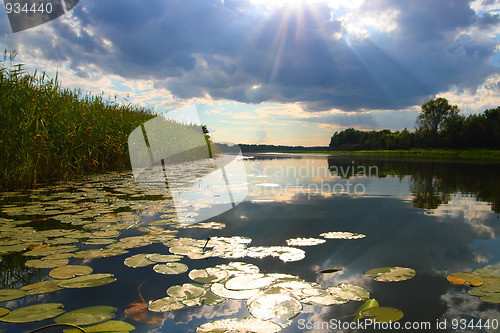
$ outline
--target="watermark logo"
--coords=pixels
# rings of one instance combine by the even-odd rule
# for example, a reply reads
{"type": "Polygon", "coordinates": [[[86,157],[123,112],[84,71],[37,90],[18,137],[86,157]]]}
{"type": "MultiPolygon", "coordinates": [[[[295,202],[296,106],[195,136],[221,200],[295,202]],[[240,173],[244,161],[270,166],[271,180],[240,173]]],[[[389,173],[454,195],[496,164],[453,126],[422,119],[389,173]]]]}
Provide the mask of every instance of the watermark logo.
{"type": "Polygon", "coordinates": [[[202,126],[195,106],[190,106],[161,114],[138,127],[130,134],[128,139],[130,159],[134,177],[136,184],[144,188],[155,189],[167,189],[172,197],[179,222],[184,224],[197,223],[215,216],[233,208],[245,199],[248,193],[246,172],[240,148],[236,146],[231,147],[231,154],[223,154],[220,150],[219,145],[214,144],[210,137],[206,126],[202,126]]]}
{"type": "Polygon", "coordinates": [[[14,33],[32,28],[55,19],[65,14],[72,9],[78,4],[79,0],[3,0],[5,10],[6,10],[13,34],[14,33]]]}

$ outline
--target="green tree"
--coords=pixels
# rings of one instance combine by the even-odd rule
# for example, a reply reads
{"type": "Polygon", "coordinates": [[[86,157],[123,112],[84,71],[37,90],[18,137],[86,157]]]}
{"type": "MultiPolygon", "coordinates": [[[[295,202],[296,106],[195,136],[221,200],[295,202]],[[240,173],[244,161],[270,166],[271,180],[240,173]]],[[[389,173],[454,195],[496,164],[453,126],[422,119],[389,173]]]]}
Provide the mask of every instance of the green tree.
{"type": "Polygon", "coordinates": [[[455,105],[450,105],[446,98],[437,98],[424,103],[421,108],[423,112],[418,117],[417,122],[418,128],[423,134],[425,136],[429,135],[432,143],[432,147],[436,147],[437,140],[439,132],[441,131],[448,118],[450,118],[458,116],[459,108],[455,105]]]}

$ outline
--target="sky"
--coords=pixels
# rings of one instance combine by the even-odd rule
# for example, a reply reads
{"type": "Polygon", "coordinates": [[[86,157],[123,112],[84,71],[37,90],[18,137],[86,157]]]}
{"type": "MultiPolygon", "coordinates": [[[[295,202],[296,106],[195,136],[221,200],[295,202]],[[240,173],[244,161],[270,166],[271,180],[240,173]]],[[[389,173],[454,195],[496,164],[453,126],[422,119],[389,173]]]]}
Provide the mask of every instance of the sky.
{"type": "Polygon", "coordinates": [[[6,13],[0,9],[0,49],[17,50],[17,61],[25,64],[27,69],[43,71],[54,78],[56,71],[63,86],[146,107],[158,113],[194,104],[198,107],[202,124],[207,124],[212,137],[217,141],[239,143],[327,146],[334,132],[349,128],[368,130],[415,128],[421,105],[432,98],[442,97],[459,106],[462,114],[467,115],[500,106],[500,0],[331,0],[274,0],[81,0],[71,11],[53,21],[13,34],[6,13]]]}

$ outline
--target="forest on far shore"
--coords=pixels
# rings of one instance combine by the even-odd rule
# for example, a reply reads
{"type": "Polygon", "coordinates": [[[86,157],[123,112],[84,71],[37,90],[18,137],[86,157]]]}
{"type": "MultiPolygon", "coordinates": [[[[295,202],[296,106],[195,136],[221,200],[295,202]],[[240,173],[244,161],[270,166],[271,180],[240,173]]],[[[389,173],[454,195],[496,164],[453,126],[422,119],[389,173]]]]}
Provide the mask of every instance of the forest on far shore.
{"type": "Polygon", "coordinates": [[[481,148],[500,149],[500,106],[495,109],[488,109],[480,114],[473,114],[466,117],[460,114],[460,111],[456,105],[452,105],[444,98],[437,98],[422,104],[422,110],[417,119],[417,129],[411,132],[407,129],[400,131],[380,130],[364,131],[351,128],[334,133],[329,144],[330,150],[339,151],[370,150],[402,150],[416,148],[451,148],[455,149],[470,148],[481,148]]]}

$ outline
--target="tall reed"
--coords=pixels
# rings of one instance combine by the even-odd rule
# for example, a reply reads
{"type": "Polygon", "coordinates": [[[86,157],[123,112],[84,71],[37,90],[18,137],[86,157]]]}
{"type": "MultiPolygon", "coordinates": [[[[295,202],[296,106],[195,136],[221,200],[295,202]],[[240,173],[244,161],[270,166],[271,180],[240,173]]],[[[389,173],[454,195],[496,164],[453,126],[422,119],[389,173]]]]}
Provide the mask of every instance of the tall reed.
{"type": "Polygon", "coordinates": [[[8,55],[4,52],[4,61],[0,63],[0,188],[5,189],[36,186],[36,184],[68,179],[87,174],[126,169],[130,167],[127,143],[128,136],[134,128],[155,116],[144,108],[107,101],[100,97],[87,94],[83,95],[76,90],[63,89],[56,78],[50,78],[44,73],[25,73],[22,64],[13,64],[12,60],[15,54],[8,55]]]}

